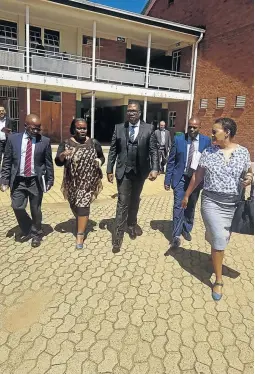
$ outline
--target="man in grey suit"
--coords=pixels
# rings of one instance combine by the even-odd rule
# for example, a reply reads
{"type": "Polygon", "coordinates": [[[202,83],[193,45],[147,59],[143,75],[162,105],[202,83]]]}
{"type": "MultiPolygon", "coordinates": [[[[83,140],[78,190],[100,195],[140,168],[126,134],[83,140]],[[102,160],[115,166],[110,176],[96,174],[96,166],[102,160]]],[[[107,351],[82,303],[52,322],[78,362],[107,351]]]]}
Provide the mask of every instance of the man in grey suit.
{"type": "Polygon", "coordinates": [[[40,135],[41,127],[41,122],[38,116],[31,114],[26,117],[25,124],[25,133],[17,133],[9,136],[6,145],[0,182],[0,188],[4,193],[10,186],[11,194],[12,206],[22,233],[21,240],[24,241],[32,238],[32,247],[37,247],[41,244],[42,234],[42,216],[41,207],[43,192],[47,191],[52,187],[54,180],[54,173],[51,148],[50,139],[40,135]],[[27,214],[26,209],[28,198],[30,203],[31,217],[27,214]]]}
{"type": "Polygon", "coordinates": [[[166,129],[166,125],[165,121],[161,121],[159,125],[159,129],[155,131],[155,135],[156,135],[159,152],[160,170],[162,172],[164,172],[164,166],[166,165],[167,159],[171,146],[171,139],[170,132],[166,129]]]}
{"type": "Polygon", "coordinates": [[[124,235],[124,229],[127,222],[130,239],[134,239],[138,236],[142,235],[142,230],[137,224],[137,216],[140,200],[140,196],[145,181],[148,177],[153,182],[157,177],[159,168],[157,144],[153,126],[140,120],[141,111],[139,102],[133,101],[129,103],[127,110],[127,122],[115,126],[108,158],[107,173],[108,182],[113,183],[113,168],[117,159],[116,170],[116,174],[118,193],[118,200],[116,214],[115,232],[113,236],[113,253],[119,253],[124,235]]]}

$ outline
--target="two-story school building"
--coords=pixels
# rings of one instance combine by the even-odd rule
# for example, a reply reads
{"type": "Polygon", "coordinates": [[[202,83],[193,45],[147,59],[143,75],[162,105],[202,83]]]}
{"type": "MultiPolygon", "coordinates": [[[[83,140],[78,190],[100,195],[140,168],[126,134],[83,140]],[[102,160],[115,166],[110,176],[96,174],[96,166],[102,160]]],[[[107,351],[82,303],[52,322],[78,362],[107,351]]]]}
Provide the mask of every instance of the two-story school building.
{"type": "Polygon", "coordinates": [[[75,116],[87,118],[92,135],[102,142],[110,142],[114,124],[124,121],[126,109],[130,99],[135,99],[142,103],[143,119],[150,123],[164,119],[170,128],[174,128],[176,112],[171,110],[174,102],[183,107],[183,120],[181,126],[184,131],[188,118],[192,112],[194,96],[198,44],[204,36],[204,29],[185,25],[152,17],[119,10],[82,0],[2,0],[0,4],[0,104],[5,105],[10,116],[16,120],[18,130],[22,130],[26,114],[35,113],[41,117],[43,134],[47,135],[55,142],[59,142],[68,136],[70,123],[75,116]],[[181,60],[180,56],[190,56],[181,60]]]}

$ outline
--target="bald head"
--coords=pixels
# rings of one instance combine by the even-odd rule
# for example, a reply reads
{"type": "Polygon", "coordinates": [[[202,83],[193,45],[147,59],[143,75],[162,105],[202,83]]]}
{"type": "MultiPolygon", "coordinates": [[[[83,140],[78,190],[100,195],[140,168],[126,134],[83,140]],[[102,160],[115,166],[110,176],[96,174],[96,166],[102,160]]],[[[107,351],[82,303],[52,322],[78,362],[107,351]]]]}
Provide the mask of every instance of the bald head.
{"type": "Polygon", "coordinates": [[[30,136],[35,137],[40,133],[41,129],[41,121],[39,117],[37,115],[33,114],[30,114],[26,116],[25,123],[25,127],[26,131],[30,136]]]}
{"type": "Polygon", "coordinates": [[[165,121],[160,121],[159,126],[161,130],[165,129],[166,125],[165,121]]]}
{"type": "Polygon", "coordinates": [[[191,139],[195,139],[199,133],[201,125],[201,121],[200,121],[199,117],[195,116],[193,116],[189,119],[188,126],[188,135],[189,135],[191,139]]]}

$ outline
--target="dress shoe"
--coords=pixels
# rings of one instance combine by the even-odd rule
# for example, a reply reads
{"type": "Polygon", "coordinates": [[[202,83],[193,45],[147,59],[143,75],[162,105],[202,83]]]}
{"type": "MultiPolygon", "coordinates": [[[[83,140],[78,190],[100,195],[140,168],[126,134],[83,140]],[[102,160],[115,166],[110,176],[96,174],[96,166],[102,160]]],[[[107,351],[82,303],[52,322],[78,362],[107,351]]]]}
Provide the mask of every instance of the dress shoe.
{"type": "Polygon", "coordinates": [[[128,231],[130,238],[130,239],[135,240],[137,236],[141,236],[143,233],[143,232],[140,226],[136,224],[137,225],[131,226],[128,227],[128,231]]]}
{"type": "Polygon", "coordinates": [[[38,236],[34,236],[32,239],[31,246],[34,248],[36,248],[40,246],[41,244],[42,238],[38,236]]]}
{"type": "Polygon", "coordinates": [[[182,234],[183,238],[187,241],[191,241],[192,239],[191,234],[189,232],[183,231],[182,234]]]}
{"type": "Polygon", "coordinates": [[[114,235],[116,236],[113,238],[112,245],[113,245],[112,250],[113,253],[117,253],[120,252],[121,247],[123,240],[124,233],[119,233],[114,235]]]}
{"type": "Polygon", "coordinates": [[[174,237],[170,247],[172,249],[176,249],[180,246],[181,242],[181,241],[180,237],[174,237]]]}
{"type": "Polygon", "coordinates": [[[30,240],[31,238],[31,233],[30,233],[26,235],[22,233],[18,233],[20,234],[15,234],[15,241],[21,243],[23,243],[30,240]]]}

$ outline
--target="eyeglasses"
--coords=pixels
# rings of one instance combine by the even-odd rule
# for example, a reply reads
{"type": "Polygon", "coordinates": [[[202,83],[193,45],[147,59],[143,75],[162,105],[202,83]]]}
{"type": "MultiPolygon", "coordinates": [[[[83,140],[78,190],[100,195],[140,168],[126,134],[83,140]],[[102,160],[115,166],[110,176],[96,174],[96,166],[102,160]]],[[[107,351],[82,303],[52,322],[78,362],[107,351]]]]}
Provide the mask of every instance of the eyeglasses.
{"type": "Polygon", "coordinates": [[[137,110],[127,110],[128,115],[129,114],[133,113],[134,114],[139,113],[139,111],[137,110]]]}
{"type": "Polygon", "coordinates": [[[196,130],[200,127],[194,126],[188,126],[188,129],[192,129],[196,130]]]}

